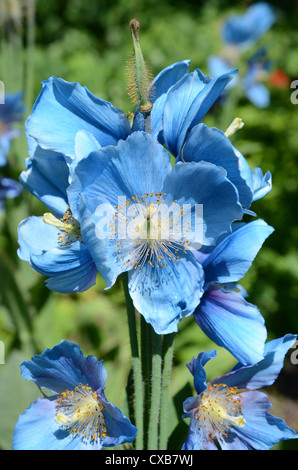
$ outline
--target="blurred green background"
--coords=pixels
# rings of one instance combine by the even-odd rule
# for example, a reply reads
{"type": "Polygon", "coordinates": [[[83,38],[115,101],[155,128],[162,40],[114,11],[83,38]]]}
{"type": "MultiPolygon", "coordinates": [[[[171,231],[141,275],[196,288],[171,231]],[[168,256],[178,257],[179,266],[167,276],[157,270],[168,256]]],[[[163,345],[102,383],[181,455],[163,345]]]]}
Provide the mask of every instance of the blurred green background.
{"type": "MultiPolygon", "coordinates": [[[[251,2],[241,1],[233,2],[214,0],[203,1],[155,0],[0,0],[0,76],[7,92],[24,90],[27,117],[41,88],[41,82],[53,75],[85,85],[96,95],[111,102],[126,113],[135,110],[127,97],[125,78],[126,60],[132,52],[128,22],[135,17],[141,22],[141,46],[154,75],[167,66],[180,60],[191,59],[191,71],[198,67],[206,74],[208,56],[219,53],[222,47],[219,31],[222,20],[231,13],[243,12],[251,2]]],[[[25,192],[15,200],[6,200],[6,209],[0,216],[0,339],[5,345],[5,365],[0,365],[0,449],[10,449],[13,430],[17,418],[40,393],[36,387],[20,378],[19,364],[33,355],[53,346],[64,338],[78,343],[86,354],[92,354],[104,359],[108,374],[106,389],[108,399],[123,408],[126,383],[130,368],[130,351],[124,297],[120,281],[110,291],[104,291],[105,283],[98,277],[96,286],[82,294],[62,295],[51,292],[44,286],[44,278],[17,257],[17,226],[25,217],[45,213],[45,208],[29,194],[25,192]]],[[[298,332],[297,302],[298,298],[298,228],[297,221],[298,187],[298,106],[291,102],[291,82],[298,79],[298,52],[297,3],[289,0],[270,2],[275,8],[277,19],[274,25],[255,47],[264,46],[272,63],[272,71],[281,70],[286,78],[283,86],[277,86],[270,72],[264,80],[271,93],[270,107],[258,109],[242,95],[233,106],[215,105],[204,120],[205,124],[219,126],[224,132],[234,117],[240,116],[246,125],[232,137],[232,142],[245,156],[252,167],[260,166],[264,172],[270,169],[273,179],[273,188],[270,194],[253,205],[258,216],[274,227],[275,231],[266,242],[242,283],[249,293],[249,301],[257,305],[265,318],[269,339],[298,332]]],[[[170,428],[174,429],[177,419],[182,413],[182,402],[192,391],[191,375],[184,365],[202,350],[216,347],[203,334],[191,317],[181,322],[175,345],[174,368],[171,392],[179,411],[173,407],[170,428]]],[[[275,385],[268,390],[273,404],[273,412],[286,420],[289,425],[298,431],[298,370],[288,357],[283,370],[275,385]]],[[[21,123],[21,136],[13,141],[7,166],[1,169],[0,174],[17,179],[24,166],[27,150],[24,127],[21,123]]],[[[207,365],[209,379],[229,371],[236,361],[224,350],[218,348],[218,358],[207,365]]],[[[294,440],[277,445],[275,449],[298,449],[294,440]]],[[[236,65],[241,73],[244,62],[236,65]]]]}

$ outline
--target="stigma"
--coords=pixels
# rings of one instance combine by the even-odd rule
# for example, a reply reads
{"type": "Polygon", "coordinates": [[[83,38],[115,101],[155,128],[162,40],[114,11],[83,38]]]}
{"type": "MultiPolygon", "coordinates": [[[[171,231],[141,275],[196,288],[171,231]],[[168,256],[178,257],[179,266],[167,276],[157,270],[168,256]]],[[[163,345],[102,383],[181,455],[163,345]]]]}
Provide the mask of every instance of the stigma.
{"type": "Polygon", "coordinates": [[[84,441],[94,443],[100,443],[106,437],[107,431],[104,416],[104,404],[98,395],[87,385],[82,385],[81,383],[72,391],[67,390],[60,395],[56,400],[56,422],[60,425],[62,429],[67,431],[74,437],[79,437],[84,441]]]}
{"type": "Polygon", "coordinates": [[[183,209],[174,200],[171,204],[167,205],[164,200],[165,193],[159,192],[157,193],[147,193],[142,196],[134,195],[131,199],[127,200],[122,204],[118,204],[110,226],[114,228],[113,239],[116,239],[115,246],[116,253],[119,259],[123,259],[123,266],[127,269],[140,269],[146,264],[152,267],[165,267],[169,261],[173,263],[178,261],[183,253],[186,253],[190,243],[186,235],[191,223],[182,224],[181,221],[184,215],[183,209]]]}
{"type": "Polygon", "coordinates": [[[43,218],[44,222],[48,224],[56,227],[59,229],[58,240],[58,244],[61,248],[71,244],[76,241],[83,242],[81,237],[80,226],[79,222],[73,217],[70,207],[68,205],[63,217],[60,219],[56,218],[53,214],[49,213],[44,213],[43,218]]]}
{"type": "Polygon", "coordinates": [[[227,436],[229,430],[232,426],[242,428],[246,422],[242,414],[242,409],[241,396],[237,387],[228,387],[224,384],[212,384],[208,383],[206,391],[201,395],[199,406],[195,409],[194,414],[195,419],[199,421],[199,426],[205,429],[205,434],[208,440],[219,439],[223,436],[227,436]]]}

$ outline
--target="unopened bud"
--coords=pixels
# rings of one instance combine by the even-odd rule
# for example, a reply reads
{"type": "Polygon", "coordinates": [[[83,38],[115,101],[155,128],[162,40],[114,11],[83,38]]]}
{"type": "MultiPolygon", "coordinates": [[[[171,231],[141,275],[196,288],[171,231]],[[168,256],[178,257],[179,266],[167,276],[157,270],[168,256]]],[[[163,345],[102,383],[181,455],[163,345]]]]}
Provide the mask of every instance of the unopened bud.
{"type": "Polygon", "coordinates": [[[143,113],[149,113],[152,108],[152,104],[150,101],[150,94],[152,90],[152,76],[144,59],[139,41],[139,32],[140,24],[136,19],[130,20],[130,29],[133,41],[133,56],[127,62],[127,73],[128,93],[134,104],[139,103],[139,111],[143,113]]]}

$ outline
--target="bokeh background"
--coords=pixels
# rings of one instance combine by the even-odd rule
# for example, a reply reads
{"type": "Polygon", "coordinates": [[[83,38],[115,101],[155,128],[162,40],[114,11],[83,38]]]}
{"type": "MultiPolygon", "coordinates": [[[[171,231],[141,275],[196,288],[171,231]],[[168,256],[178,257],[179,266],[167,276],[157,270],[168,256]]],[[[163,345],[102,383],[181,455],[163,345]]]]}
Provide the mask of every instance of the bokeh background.
{"type": "MultiPolygon", "coordinates": [[[[141,22],[140,44],[154,75],[167,66],[180,60],[191,59],[191,71],[198,67],[207,75],[207,58],[222,50],[220,31],[222,21],[232,13],[242,13],[253,2],[243,1],[233,2],[214,0],[87,0],[0,0],[0,77],[7,92],[23,91],[25,109],[23,122],[16,124],[21,136],[13,140],[6,165],[0,169],[0,175],[17,180],[28,153],[23,125],[41,88],[41,82],[53,75],[85,85],[96,95],[111,102],[126,113],[135,110],[127,96],[125,79],[126,61],[132,51],[128,22],[135,17],[141,22]]],[[[276,22],[254,47],[241,57],[237,66],[240,76],[247,66],[247,59],[262,46],[270,65],[261,80],[270,92],[270,105],[264,108],[257,107],[242,94],[231,89],[224,101],[216,103],[204,120],[205,124],[217,126],[225,131],[234,117],[240,116],[246,125],[231,138],[233,143],[246,157],[250,165],[272,173],[273,189],[266,197],[256,202],[253,207],[258,216],[274,227],[275,231],[264,245],[242,283],[249,293],[249,301],[257,305],[265,318],[269,339],[298,332],[298,228],[297,221],[298,185],[298,105],[291,102],[291,83],[298,78],[298,2],[285,0],[268,2],[275,8],[276,22]]],[[[17,225],[27,216],[43,214],[46,210],[35,198],[25,191],[15,199],[5,199],[5,206],[0,215],[0,340],[5,344],[5,364],[0,364],[0,449],[10,449],[14,426],[18,417],[41,392],[37,388],[20,377],[19,364],[33,355],[66,339],[78,343],[86,354],[92,354],[104,359],[108,374],[106,397],[125,410],[125,391],[130,368],[130,349],[123,291],[120,282],[108,291],[104,291],[105,283],[99,276],[95,287],[84,293],[68,295],[51,292],[44,286],[44,278],[17,257],[17,225]]],[[[191,376],[184,365],[202,350],[215,348],[190,317],[182,321],[176,338],[172,387],[173,400],[171,430],[175,433],[176,422],[182,413],[182,401],[193,392],[191,376]]],[[[267,389],[273,404],[272,410],[298,432],[298,366],[291,362],[289,353],[282,372],[275,385],[267,389]]],[[[207,364],[209,378],[228,372],[236,361],[225,351],[218,347],[218,358],[207,364]]],[[[276,449],[298,449],[296,440],[277,444],[276,449]]],[[[184,426],[179,431],[183,439],[184,426]]]]}

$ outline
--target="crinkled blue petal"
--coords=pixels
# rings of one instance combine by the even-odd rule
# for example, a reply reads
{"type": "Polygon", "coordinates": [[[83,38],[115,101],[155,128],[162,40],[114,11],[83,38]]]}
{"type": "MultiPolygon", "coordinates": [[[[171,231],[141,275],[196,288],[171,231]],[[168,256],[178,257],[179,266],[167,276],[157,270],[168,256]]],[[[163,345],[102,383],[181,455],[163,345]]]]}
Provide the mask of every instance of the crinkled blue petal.
{"type": "Polygon", "coordinates": [[[240,159],[239,153],[236,153],[234,147],[224,133],[216,128],[210,128],[204,124],[197,124],[190,132],[180,156],[185,161],[206,161],[222,167],[227,171],[227,176],[236,187],[238,191],[241,204],[246,208],[250,207],[252,199],[252,192],[250,188],[251,176],[251,171],[247,163],[244,158],[240,159]]]}
{"type": "Polygon", "coordinates": [[[239,228],[230,235],[221,241],[205,260],[203,264],[205,272],[206,283],[216,282],[221,283],[236,282],[243,278],[250,267],[254,259],[267,237],[273,232],[273,228],[260,219],[246,224],[239,228]]]}
{"type": "Polygon", "coordinates": [[[103,389],[105,385],[107,374],[102,360],[100,361],[94,356],[89,356],[85,357],[79,346],[73,343],[63,340],[62,342],[51,349],[46,349],[39,355],[33,356],[31,361],[26,361],[21,364],[21,372],[24,379],[29,380],[33,380],[37,386],[49,389],[53,393],[59,394],[67,389],[72,390],[80,383],[87,385],[95,391],[103,389]]]}
{"type": "MultiPolygon", "coordinates": [[[[176,83],[188,72],[190,60],[186,60],[172,64],[161,71],[153,80],[152,95],[151,99],[153,106],[151,113],[151,134],[157,137],[162,132],[163,122],[163,116],[164,106],[168,93],[172,86],[176,83]]],[[[142,114],[137,110],[134,117],[133,127],[133,131],[140,130],[145,130],[144,125],[144,119],[142,114]]]]}
{"type": "Polygon", "coordinates": [[[204,430],[203,428],[198,428],[195,432],[190,429],[187,437],[181,449],[182,450],[188,451],[193,450],[218,450],[215,444],[212,440],[206,440],[204,430]]]}
{"type": "Polygon", "coordinates": [[[214,245],[218,237],[224,233],[230,232],[233,221],[241,219],[243,214],[241,206],[238,199],[238,193],[234,186],[227,177],[224,169],[208,162],[188,162],[184,163],[178,162],[173,168],[164,181],[163,192],[165,195],[165,201],[170,204],[173,200],[181,207],[188,204],[193,208],[197,205],[202,205],[203,213],[203,217],[195,235],[196,242],[202,245],[214,245]]]}
{"type": "Polygon", "coordinates": [[[171,171],[170,156],[166,150],[160,145],[154,137],[143,132],[135,132],[125,141],[119,141],[118,146],[110,146],[91,153],[88,157],[80,161],[76,168],[73,181],[68,190],[69,201],[74,215],[79,217],[79,201],[77,196],[78,192],[83,195],[87,203],[90,199],[94,202],[89,209],[95,211],[98,204],[108,202],[115,207],[119,204],[118,197],[125,197],[130,200],[136,193],[139,197],[147,193],[161,191],[165,176],[171,171]]]}
{"type": "Polygon", "coordinates": [[[240,428],[236,427],[233,428],[233,432],[241,439],[249,445],[253,450],[270,450],[274,445],[282,440],[297,439],[298,436],[294,430],[287,426],[285,421],[272,415],[273,414],[267,412],[271,408],[271,404],[264,393],[257,391],[249,391],[241,394],[241,401],[243,405],[242,412],[243,416],[246,421],[244,426],[240,428]]]}
{"type": "Polygon", "coordinates": [[[198,68],[194,72],[187,74],[174,85],[168,93],[164,108],[163,128],[164,140],[167,147],[174,156],[178,156],[187,134],[192,127],[199,123],[218,98],[224,89],[236,72],[234,71],[212,79],[208,76],[204,76],[198,68]]]}
{"type": "Polygon", "coordinates": [[[207,362],[211,359],[216,358],[216,353],[215,349],[210,351],[205,351],[199,354],[197,358],[192,358],[190,362],[187,366],[190,371],[194,377],[194,383],[195,389],[198,395],[205,391],[207,387],[207,376],[204,367],[207,362]]]}
{"type": "Polygon", "coordinates": [[[136,435],[138,431],[136,427],[132,425],[129,419],[123,415],[122,411],[111,403],[104,400],[104,406],[105,408],[103,414],[105,419],[105,423],[107,430],[107,434],[102,443],[102,447],[110,447],[120,445],[124,443],[131,442],[135,440],[136,435]]]}
{"type": "Polygon", "coordinates": [[[221,288],[211,285],[202,298],[201,301],[194,314],[195,320],[207,336],[218,345],[225,348],[236,358],[243,364],[251,364],[261,360],[263,358],[264,344],[266,340],[267,332],[264,324],[264,320],[257,307],[245,301],[241,295],[236,292],[227,291],[221,288]]]}
{"type": "Polygon", "coordinates": [[[147,263],[140,269],[134,269],[129,272],[129,289],[130,295],[136,308],[144,317],[147,322],[151,324],[157,334],[167,334],[177,331],[177,326],[180,320],[184,317],[192,314],[199,301],[203,292],[204,276],[202,268],[196,261],[191,252],[187,252],[175,263],[168,261],[165,267],[153,267],[147,263]]]}
{"type": "Polygon", "coordinates": [[[98,142],[95,138],[90,132],[83,131],[79,130],[75,137],[75,157],[70,161],[69,168],[69,183],[71,183],[75,167],[76,167],[79,161],[88,156],[91,152],[96,151],[101,148],[100,144],[98,142]]]}
{"type": "Polygon", "coordinates": [[[80,130],[84,130],[91,133],[101,146],[116,145],[119,139],[125,139],[131,132],[130,126],[125,114],[106,101],[96,97],[86,88],[77,83],[72,83],[55,77],[51,77],[43,83],[42,89],[35,103],[32,111],[26,122],[26,127],[27,133],[37,141],[41,147],[61,153],[71,158],[75,158],[75,135],[80,130]]]}
{"type": "Polygon", "coordinates": [[[68,181],[69,171],[63,155],[52,151],[44,150],[39,146],[37,145],[34,150],[34,157],[26,159],[26,170],[23,171],[20,176],[20,181],[26,189],[41,201],[58,216],[62,216],[67,209],[67,200],[66,189],[68,185],[68,181]]]}
{"type": "MultiPolygon", "coordinates": [[[[236,386],[240,388],[251,389],[256,389],[272,385],[278,376],[283,366],[285,356],[288,351],[293,345],[297,339],[297,335],[288,334],[283,337],[276,339],[265,344],[264,353],[264,359],[251,366],[244,367],[242,363],[237,364],[232,371],[224,376],[225,383],[229,386],[236,386]]],[[[223,378],[218,378],[217,381],[223,380],[223,378]]]]}
{"type": "Polygon", "coordinates": [[[264,176],[261,169],[262,168],[255,168],[253,174],[253,201],[255,201],[265,196],[271,191],[272,187],[272,176],[271,174],[268,170],[264,176]]]}
{"type": "Polygon", "coordinates": [[[21,222],[18,228],[18,239],[19,245],[18,254],[21,259],[29,262],[32,267],[38,272],[50,278],[46,282],[48,288],[62,293],[79,292],[86,290],[95,284],[97,269],[85,244],[78,241],[62,247],[58,245],[58,240],[59,230],[55,227],[44,222],[42,217],[38,217],[32,216],[21,222]]]}
{"type": "MultiPolygon", "coordinates": [[[[59,424],[55,421],[56,409],[56,404],[55,397],[50,397],[48,398],[41,398],[31,404],[29,408],[22,414],[19,417],[15,427],[12,444],[14,450],[65,450],[72,441],[71,435],[66,431],[59,429],[59,424]]],[[[76,438],[76,444],[81,448],[81,440],[76,438]]]]}

